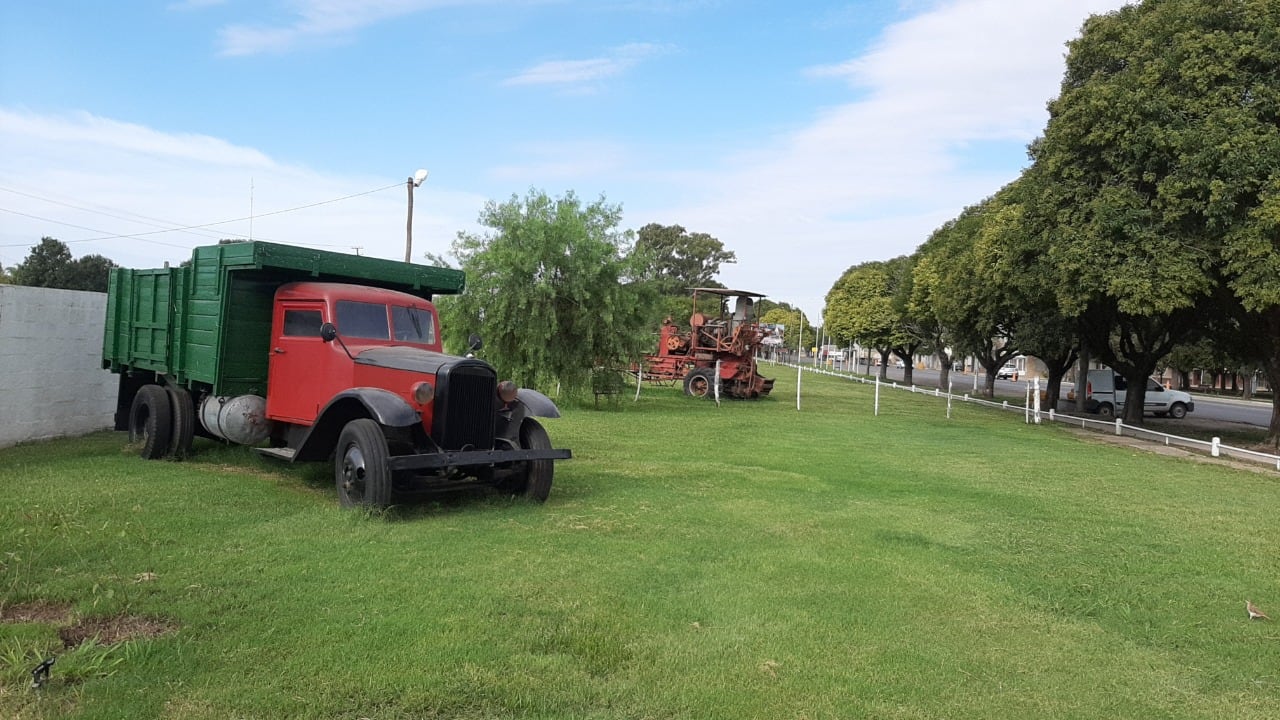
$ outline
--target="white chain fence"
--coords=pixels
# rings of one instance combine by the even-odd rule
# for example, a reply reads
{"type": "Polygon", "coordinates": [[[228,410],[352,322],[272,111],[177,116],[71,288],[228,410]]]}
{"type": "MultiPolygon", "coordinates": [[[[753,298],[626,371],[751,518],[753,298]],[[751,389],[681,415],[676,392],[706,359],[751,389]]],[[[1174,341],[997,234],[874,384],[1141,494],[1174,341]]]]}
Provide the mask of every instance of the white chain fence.
{"type": "Polygon", "coordinates": [[[1226,457],[1260,463],[1280,471],[1280,456],[1224,444],[1216,436],[1210,441],[1194,439],[1125,424],[1121,419],[1103,420],[1040,409],[1039,378],[1026,381],[1026,398],[1022,406],[1008,401],[994,401],[973,397],[968,394],[959,395],[939,389],[881,381],[877,377],[870,377],[817,367],[787,363],[776,364],[816,374],[826,375],[864,384],[876,386],[876,414],[879,410],[879,393],[882,388],[934,396],[947,401],[947,413],[949,418],[953,400],[1021,414],[1027,424],[1040,424],[1045,421],[1061,423],[1162,444],[1205,452],[1212,457],[1226,457]]]}

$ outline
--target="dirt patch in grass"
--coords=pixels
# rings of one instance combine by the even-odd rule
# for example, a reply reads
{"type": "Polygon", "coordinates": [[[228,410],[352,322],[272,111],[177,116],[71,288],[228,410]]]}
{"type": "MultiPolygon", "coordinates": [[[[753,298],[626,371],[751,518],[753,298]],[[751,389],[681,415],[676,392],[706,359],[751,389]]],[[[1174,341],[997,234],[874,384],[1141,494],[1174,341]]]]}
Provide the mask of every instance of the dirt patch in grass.
{"type": "Polygon", "coordinates": [[[66,648],[75,647],[90,639],[101,645],[112,645],[128,641],[158,637],[176,629],[175,625],[165,621],[135,616],[122,615],[108,618],[89,618],[59,630],[59,636],[66,648]]]}
{"type": "Polygon", "coordinates": [[[57,633],[65,648],[74,648],[92,638],[100,645],[112,645],[132,640],[155,638],[177,629],[175,624],[164,620],[130,615],[121,615],[110,617],[98,617],[76,620],[74,612],[69,604],[37,600],[30,602],[0,606],[0,622],[11,623],[42,623],[62,626],[57,633]]]}
{"type": "Polygon", "coordinates": [[[69,604],[44,601],[33,601],[29,602],[7,605],[0,605],[0,622],[17,623],[38,623],[61,624],[69,622],[73,616],[73,612],[69,604]]]}

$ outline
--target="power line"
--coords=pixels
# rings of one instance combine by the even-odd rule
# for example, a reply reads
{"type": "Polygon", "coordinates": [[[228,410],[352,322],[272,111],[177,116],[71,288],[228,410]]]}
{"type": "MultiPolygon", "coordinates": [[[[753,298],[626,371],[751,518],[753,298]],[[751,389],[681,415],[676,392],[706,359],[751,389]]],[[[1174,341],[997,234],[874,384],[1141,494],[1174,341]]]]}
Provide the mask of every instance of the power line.
{"type": "MultiPolygon", "coordinates": [[[[48,222],[97,233],[108,232],[103,230],[38,216],[6,208],[0,208],[0,212],[5,212],[41,221],[48,222]]],[[[68,244],[75,242],[89,242],[94,240],[120,238],[131,238],[154,244],[176,248],[187,249],[187,246],[179,245],[152,240],[137,236],[125,235],[112,235],[108,237],[61,241],[68,244]]],[[[0,247],[28,247],[30,243],[14,243],[12,244],[0,244],[0,247]]],[[[141,233],[141,235],[154,233],[141,233]]]]}
{"type": "MultiPolygon", "coordinates": [[[[118,215],[99,208],[88,207],[47,197],[37,195],[6,187],[0,186],[1,191],[29,198],[86,212],[103,215],[128,222],[135,222],[156,227],[172,227],[180,224],[172,221],[147,216],[123,210],[124,215],[118,215]]],[[[200,232],[192,234],[199,234],[209,237],[218,237],[217,233],[200,232]]]]}
{"type": "MultiPolygon", "coordinates": [[[[242,222],[250,219],[277,215],[317,207],[400,187],[403,183],[397,182],[390,185],[341,197],[300,206],[233,219],[130,234],[106,234],[100,237],[88,238],[67,242],[86,242],[117,239],[137,239],[147,242],[174,247],[185,247],[146,239],[144,236],[165,233],[195,230],[238,222],[242,222]]],[[[0,211],[35,219],[99,233],[109,233],[106,231],[42,217],[1,207],[0,211]]],[[[25,246],[25,243],[0,245],[0,247],[16,247],[25,246]]]]}

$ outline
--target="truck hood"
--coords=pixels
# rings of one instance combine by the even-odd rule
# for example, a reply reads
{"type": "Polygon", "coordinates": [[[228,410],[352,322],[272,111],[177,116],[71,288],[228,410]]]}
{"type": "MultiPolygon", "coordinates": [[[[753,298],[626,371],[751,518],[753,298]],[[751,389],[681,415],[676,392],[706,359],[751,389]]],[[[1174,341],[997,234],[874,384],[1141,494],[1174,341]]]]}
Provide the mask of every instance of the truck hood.
{"type": "Polygon", "coordinates": [[[401,346],[372,347],[359,353],[354,360],[358,364],[428,374],[436,374],[443,365],[459,361],[463,358],[414,347],[401,346]]]}

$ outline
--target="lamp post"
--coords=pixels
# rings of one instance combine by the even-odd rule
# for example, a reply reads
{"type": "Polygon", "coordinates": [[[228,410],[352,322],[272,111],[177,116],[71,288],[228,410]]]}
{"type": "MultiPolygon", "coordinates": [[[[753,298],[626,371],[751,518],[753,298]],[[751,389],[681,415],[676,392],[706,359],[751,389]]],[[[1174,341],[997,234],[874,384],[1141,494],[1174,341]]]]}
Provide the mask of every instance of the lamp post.
{"type": "Polygon", "coordinates": [[[418,169],[415,174],[407,179],[408,210],[406,228],[406,246],[404,262],[411,262],[412,244],[413,211],[414,189],[422,184],[428,176],[428,171],[424,169],[418,169]]]}

